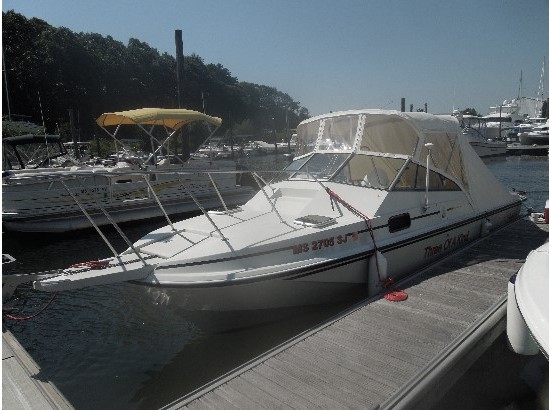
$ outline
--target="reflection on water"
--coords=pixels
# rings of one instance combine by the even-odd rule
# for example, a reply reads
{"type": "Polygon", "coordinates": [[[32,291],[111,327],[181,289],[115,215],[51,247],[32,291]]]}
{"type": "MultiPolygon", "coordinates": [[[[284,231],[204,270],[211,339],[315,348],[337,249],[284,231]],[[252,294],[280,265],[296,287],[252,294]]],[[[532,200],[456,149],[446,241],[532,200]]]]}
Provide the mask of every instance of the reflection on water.
{"type": "Polygon", "coordinates": [[[185,312],[172,309],[171,305],[152,303],[145,287],[128,284],[116,284],[60,293],[51,309],[29,322],[4,322],[45,372],[44,376],[53,382],[76,408],[157,408],[178,398],[343,309],[346,306],[327,306],[240,314],[185,312]]]}
{"type": "MultiPolygon", "coordinates": [[[[60,293],[46,313],[28,321],[16,322],[4,319],[4,324],[27,350],[43,370],[43,377],[52,381],[77,409],[115,408],[119,409],[158,408],[182,396],[274,346],[328,318],[356,301],[351,299],[347,304],[257,312],[263,323],[259,324],[255,315],[203,314],[178,310],[170,304],[155,303],[145,287],[122,283],[60,293]]],[[[12,254],[18,261],[6,267],[4,274],[44,271],[67,266],[77,262],[109,257],[109,250],[93,230],[60,235],[10,235],[3,233],[3,252],[12,254]]],[[[510,188],[527,191],[526,205],[541,211],[548,196],[548,158],[514,157],[488,163],[488,167],[510,188]]],[[[125,230],[132,241],[165,224],[162,220],[128,224],[125,230]]],[[[126,248],[124,241],[112,230],[106,231],[118,252],[126,248]]],[[[260,163],[245,164],[251,169],[269,169],[269,157],[262,157],[260,163]]],[[[28,289],[37,305],[50,297],[28,289]]],[[[279,156],[276,167],[281,168],[287,163],[279,156]]]]}

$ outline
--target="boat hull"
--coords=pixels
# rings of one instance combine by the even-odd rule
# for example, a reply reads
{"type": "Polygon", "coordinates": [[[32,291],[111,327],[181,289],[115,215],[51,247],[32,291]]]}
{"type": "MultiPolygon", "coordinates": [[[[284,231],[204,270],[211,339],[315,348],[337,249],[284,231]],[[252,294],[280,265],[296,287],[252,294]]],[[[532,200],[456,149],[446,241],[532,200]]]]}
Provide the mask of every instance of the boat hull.
{"type": "MultiPolygon", "coordinates": [[[[79,210],[40,215],[31,215],[12,213],[4,213],[2,222],[5,229],[9,231],[43,233],[60,233],[83,229],[92,228],[92,224],[83,212],[79,210]]],[[[121,223],[154,218],[163,217],[164,213],[154,198],[146,198],[141,200],[129,201],[121,204],[105,207],[112,220],[117,223],[121,223]]],[[[165,212],[169,215],[187,213],[200,210],[195,202],[188,196],[161,201],[165,212]]],[[[235,206],[246,202],[255,193],[250,189],[240,188],[232,192],[224,192],[223,197],[226,206],[235,206]]],[[[197,198],[203,208],[208,209],[222,206],[220,199],[215,193],[201,195],[197,198]]],[[[106,214],[97,209],[87,210],[91,218],[97,226],[103,226],[111,223],[106,214]]]]}
{"type": "Polygon", "coordinates": [[[547,134],[529,133],[522,133],[518,135],[518,136],[520,144],[525,145],[548,145],[549,143],[549,135],[547,134]]]}
{"type": "Polygon", "coordinates": [[[477,154],[482,158],[489,157],[502,156],[506,155],[507,144],[503,142],[480,142],[474,141],[476,142],[470,142],[470,144],[477,154]]]}
{"type": "MultiPolygon", "coordinates": [[[[387,263],[387,272],[377,271],[373,247],[355,254],[302,268],[278,273],[276,272],[262,278],[250,278],[250,280],[240,280],[194,284],[166,286],[152,286],[151,282],[133,282],[151,286],[150,293],[156,303],[168,303],[186,310],[227,311],[268,309],[336,303],[374,296],[388,291],[380,281],[390,276],[393,280],[402,279],[424,267],[457,251],[485,234],[487,215],[482,215],[421,234],[410,236],[378,248],[387,263]]],[[[508,224],[517,218],[519,204],[493,212],[490,216],[492,229],[508,224]]],[[[185,275],[183,268],[180,275],[185,275]]]]}

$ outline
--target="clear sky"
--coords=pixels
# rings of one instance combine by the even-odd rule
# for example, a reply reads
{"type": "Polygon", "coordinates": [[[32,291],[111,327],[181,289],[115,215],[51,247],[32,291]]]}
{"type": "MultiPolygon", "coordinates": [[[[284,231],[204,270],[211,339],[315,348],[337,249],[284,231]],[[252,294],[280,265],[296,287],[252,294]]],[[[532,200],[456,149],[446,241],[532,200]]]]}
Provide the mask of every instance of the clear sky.
{"type": "Polygon", "coordinates": [[[90,32],[108,35],[126,44],[132,36],[160,51],[175,55],[174,30],[183,30],[184,54],[197,53],[207,63],[220,63],[240,80],[275,87],[303,105],[314,115],[343,109],[376,108],[400,109],[401,97],[406,98],[406,109],[413,103],[415,110],[428,104],[428,111],[434,113],[449,112],[453,109],[475,108],[480,114],[487,114],[489,107],[518,96],[522,74],[522,96],[536,97],[539,92],[543,62],[545,60],[544,97],[548,98],[549,0],[403,0],[158,0],[154,1],[118,0],[2,0],[2,11],[13,10],[29,18],[37,17],[56,27],[63,26],[77,32],[90,32]]]}

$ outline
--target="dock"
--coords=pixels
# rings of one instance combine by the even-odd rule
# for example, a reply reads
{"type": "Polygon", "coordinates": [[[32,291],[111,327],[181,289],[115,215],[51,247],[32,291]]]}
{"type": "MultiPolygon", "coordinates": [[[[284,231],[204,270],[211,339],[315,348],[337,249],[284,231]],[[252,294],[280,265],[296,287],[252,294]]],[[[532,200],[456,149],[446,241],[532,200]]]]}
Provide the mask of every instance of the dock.
{"type": "Polygon", "coordinates": [[[507,144],[506,155],[531,155],[544,156],[549,154],[549,145],[522,145],[517,143],[507,144]]]}
{"type": "Polygon", "coordinates": [[[3,329],[2,361],[2,409],[34,409],[38,410],[57,409],[74,409],[53,383],[49,381],[42,375],[38,366],[21,345],[10,331],[3,329]]]}
{"type": "Polygon", "coordinates": [[[378,295],[362,302],[320,325],[303,333],[163,408],[165,409],[318,408],[404,409],[409,408],[427,408],[436,403],[453,384],[506,328],[507,281],[523,264],[529,252],[548,240],[548,225],[537,225],[524,218],[472,243],[460,251],[396,284],[408,294],[408,298],[400,302],[389,301],[378,295]]]}

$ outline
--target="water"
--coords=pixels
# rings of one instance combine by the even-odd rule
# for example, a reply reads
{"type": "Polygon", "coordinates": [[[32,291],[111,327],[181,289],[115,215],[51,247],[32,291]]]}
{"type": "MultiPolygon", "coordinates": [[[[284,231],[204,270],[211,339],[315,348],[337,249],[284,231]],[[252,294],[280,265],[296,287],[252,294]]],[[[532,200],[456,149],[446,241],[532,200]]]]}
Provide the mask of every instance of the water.
{"type": "MultiPolygon", "coordinates": [[[[126,284],[117,284],[60,293],[49,308],[38,317],[25,321],[3,320],[3,325],[11,331],[42,369],[41,377],[51,380],[77,409],[115,408],[120,409],[151,409],[165,405],[289,338],[319,323],[352,303],[311,308],[292,309],[284,312],[267,312],[267,323],[256,325],[240,321],[243,317],[196,315],[173,309],[170,305],[152,304],[145,287],[126,284]],[[241,324],[237,329],[229,330],[227,324],[241,324]]],[[[63,267],[74,263],[108,256],[109,250],[92,230],[65,235],[16,235],[3,233],[3,251],[17,258],[17,262],[4,267],[5,271],[34,272],[63,267]]],[[[548,157],[511,157],[487,162],[488,166],[506,186],[527,192],[526,206],[541,212],[548,197],[548,157]]],[[[495,407],[486,406],[477,408],[501,408],[497,398],[488,397],[490,389],[468,389],[459,383],[456,391],[451,391],[442,403],[446,405],[457,397],[468,398],[466,407],[471,408],[471,403],[494,403],[495,407]]],[[[161,220],[128,225],[127,229],[130,239],[134,240],[160,225],[161,220]]],[[[259,163],[248,160],[245,164],[252,169],[276,167],[281,169],[285,164],[283,157],[262,157],[259,163]]],[[[480,360],[484,383],[495,384],[496,376],[489,373],[499,368],[489,361],[480,360]]],[[[28,291],[32,295],[30,311],[48,301],[50,295],[28,291]]],[[[505,358],[514,369],[522,369],[526,363],[521,357],[508,353],[505,358]]],[[[505,356],[500,339],[487,354],[499,361],[505,356]]],[[[126,245],[109,230],[108,235],[114,242],[117,250],[125,249],[126,245]]],[[[516,395],[531,394],[531,399],[537,395],[523,385],[516,395]]]]}

